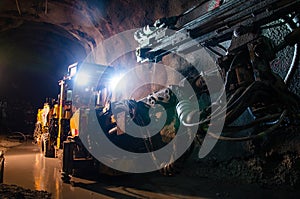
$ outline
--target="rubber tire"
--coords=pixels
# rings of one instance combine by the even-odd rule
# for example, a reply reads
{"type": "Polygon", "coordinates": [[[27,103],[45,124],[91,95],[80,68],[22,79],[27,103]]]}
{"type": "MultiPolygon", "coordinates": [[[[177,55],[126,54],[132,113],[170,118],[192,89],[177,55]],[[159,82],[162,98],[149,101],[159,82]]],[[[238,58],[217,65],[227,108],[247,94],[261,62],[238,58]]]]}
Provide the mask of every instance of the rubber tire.
{"type": "Polygon", "coordinates": [[[67,174],[63,172],[62,173],[62,177],[61,178],[64,184],[65,183],[70,184],[71,182],[71,177],[67,174]]]}
{"type": "Polygon", "coordinates": [[[55,151],[53,146],[51,144],[50,150],[47,146],[49,142],[49,140],[45,140],[44,139],[42,148],[43,150],[44,156],[47,157],[54,158],[55,156],[55,151]]]}
{"type": "Polygon", "coordinates": [[[166,164],[163,168],[160,169],[160,173],[165,176],[173,176],[180,173],[183,170],[184,166],[185,163],[188,158],[192,153],[194,149],[195,145],[195,143],[193,142],[187,151],[180,157],[175,161],[171,163],[166,164]]]}
{"type": "Polygon", "coordinates": [[[0,168],[0,173],[1,171],[0,176],[0,183],[3,183],[4,175],[4,158],[3,158],[0,168]]]}

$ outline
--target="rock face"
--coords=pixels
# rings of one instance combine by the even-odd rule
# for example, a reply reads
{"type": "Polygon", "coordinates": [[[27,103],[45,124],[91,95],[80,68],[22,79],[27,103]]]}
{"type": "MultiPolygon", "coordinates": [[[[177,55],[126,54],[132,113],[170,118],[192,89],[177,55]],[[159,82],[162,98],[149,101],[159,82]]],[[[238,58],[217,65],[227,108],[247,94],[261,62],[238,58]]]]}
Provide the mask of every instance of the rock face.
{"type": "Polygon", "coordinates": [[[51,96],[53,97],[57,95],[57,82],[66,72],[68,65],[78,61],[82,61],[103,40],[122,31],[141,27],[152,22],[156,19],[166,16],[176,15],[184,11],[193,5],[196,1],[192,0],[188,1],[178,0],[164,0],[160,1],[136,0],[131,1],[123,0],[85,0],[81,1],[67,0],[18,0],[14,1],[6,0],[2,0],[0,5],[0,73],[6,75],[1,75],[0,82],[1,95],[13,98],[26,98],[26,95],[35,96],[38,94],[40,99],[51,96]]]}
{"type": "Polygon", "coordinates": [[[21,187],[14,185],[0,184],[0,198],[16,198],[33,199],[33,198],[40,199],[50,199],[52,194],[45,191],[36,191],[28,189],[25,189],[21,187]]]}
{"type": "Polygon", "coordinates": [[[193,1],[171,0],[156,1],[138,0],[129,1],[125,0],[114,0],[110,1],[100,0],[86,0],[82,1],[66,0],[49,0],[43,1],[31,0],[25,1],[21,0],[15,1],[3,0],[0,5],[0,20],[1,18],[0,29],[1,32],[14,28],[18,28],[24,24],[36,22],[45,25],[41,28],[51,32],[55,32],[63,37],[80,43],[88,51],[96,47],[102,40],[122,31],[134,28],[138,28],[144,25],[151,23],[158,18],[175,15],[179,14],[192,5],[193,1]],[[53,30],[54,27],[61,30],[60,32],[53,30]]]}
{"type": "MultiPolygon", "coordinates": [[[[153,23],[156,19],[178,15],[200,2],[193,0],[186,1],[182,0],[164,0],[160,1],[138,0],[134,0],[130,1],[126,0],[85,0],[81,1],[67,0],[18,0],[14,1],[8,0],[2,0],[0,4],[0,65],[4,68],[2,72],[12,73],[10,69],[18,70],[18,74],[29,70],[28,76],[35,78],[32,73],[42,72],[42,76],[46,77],[53,85],[61,78],[66,71],[67,66],[77,61],[81,61],[104,40],[123,31],[141,27],[153,23]],[[57,77],[53,81],[53,76],[57,77]]],[[[10,81],[11,86],[8,90],[21,86],[10,81]]],[[[290,81],[299,88],[298,80],[294,78],[290,81]]],[[[21,78],[20,75],[13,74],[9,79],[16,79],[21,78]]],[[[283,66],[275,70],[279,71],[286,66],[287,61],[283,60],[283,66]]],[[[282,34],[282,31],[273,32],[274,35],[282,34]]],[[[134,55],[131,55],[131,62],[135,62],[134,55]]],[[[125,58],[122,62],[128,63],[130,59],[125,58]]],[[[291,89],[295,92],[300,91],[292,86],[291,89]]],[[[40,88],[39,88],[39,93],[47,94],[40,88]]],[[[2,85],[6,83],[6,80],[1,80],[2,85]]],[[[124,44],[119,44],[120,48],[123,48],[124,44]]],[[[179,61],[179,66],[184,64],[179,61]]],[[[171,63],[167,59],[165,63],[171,63]]],[[[131,67],[135,63],[130,63],[131,67]]],[[[295,75],[299,77],[299,72],[295,75]]]]}

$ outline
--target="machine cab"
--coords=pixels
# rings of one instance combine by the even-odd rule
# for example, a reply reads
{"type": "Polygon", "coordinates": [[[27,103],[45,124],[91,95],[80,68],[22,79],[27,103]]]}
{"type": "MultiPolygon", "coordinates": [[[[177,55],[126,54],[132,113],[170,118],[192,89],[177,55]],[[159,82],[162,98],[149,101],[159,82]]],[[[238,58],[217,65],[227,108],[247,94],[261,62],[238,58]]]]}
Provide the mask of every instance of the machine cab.
{"type": "Polygon", "coordinates": [[[66,93],[66,102],[70,101],[72,105],[72,116],[70,120],[70,124],[71,134],[72,137],[79,135],[80,128],[79,121],[83,114],[94,110],[100,115],[106,113],[109,109],[112,93],[110,86],[111,80],[115,73],[113,67],[109,66],[100,65],[91,63],[76,64],[69,65],[68,72],[68,78],[72,83],[72,87],[67,89],[66,93]]]}

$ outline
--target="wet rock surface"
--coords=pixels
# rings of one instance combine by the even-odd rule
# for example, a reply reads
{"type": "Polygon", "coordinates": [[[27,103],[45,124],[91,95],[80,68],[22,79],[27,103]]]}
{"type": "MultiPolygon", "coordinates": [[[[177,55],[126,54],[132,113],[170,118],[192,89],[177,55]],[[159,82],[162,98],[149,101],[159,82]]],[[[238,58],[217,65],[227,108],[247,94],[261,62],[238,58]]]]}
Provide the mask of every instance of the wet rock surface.
{"type": "Polygon", "coordinates": [[[19,186],[15,185],[0,184],[0,198],[3,199],[13,198],[28,199],[34,199],[32,198],[39,199],[46,199],[51,198],[51,193],[49,193],[45,191],[39,191],[27,189],[25,189],[19,186]]]}

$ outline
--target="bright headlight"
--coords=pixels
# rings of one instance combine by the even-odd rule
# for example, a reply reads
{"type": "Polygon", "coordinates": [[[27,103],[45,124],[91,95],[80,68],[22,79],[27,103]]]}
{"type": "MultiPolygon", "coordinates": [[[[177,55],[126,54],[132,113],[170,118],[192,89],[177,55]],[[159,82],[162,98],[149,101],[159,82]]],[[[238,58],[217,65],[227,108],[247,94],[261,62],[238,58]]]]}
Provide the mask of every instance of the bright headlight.
{"type": "Polygon", "coordinates": [[[114,76],[110,78],[109,85],[109,86],[111,90],[115,90],[117,86],[123,77],[125,75],[121,74],[118,74],[114,75],[114,76]]]}

